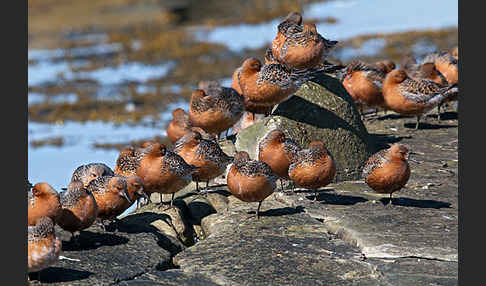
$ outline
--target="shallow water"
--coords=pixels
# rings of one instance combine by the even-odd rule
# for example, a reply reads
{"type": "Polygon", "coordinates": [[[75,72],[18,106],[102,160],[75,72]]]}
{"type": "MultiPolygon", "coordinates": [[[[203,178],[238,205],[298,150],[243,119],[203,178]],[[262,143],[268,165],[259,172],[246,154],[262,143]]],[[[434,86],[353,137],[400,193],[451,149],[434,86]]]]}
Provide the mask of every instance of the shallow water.
{"type": "MultiPolygon", "coordinates": [[[[422,0],[398,1],[376,0],[356,1],[350,0],[348,1],[333,1],[311,4],[302,12],[303,19],[323,19],[327,17],[334,17],[339,21],[334,24],[322,23],[316,24],[317,31],[326,38],[334,40],[344,40],[355,36],[367,34],[400,32],[413,30],[436,29],[458,25],[458,0],[422,0]]],[[[277,31],[277,25],[284,18],[279,18],[268,22],[252,25],[243,24],[220,27],[207,31],[203,28],[195,34],[198,39],[227,45],[233,51],[238,52],[244,49],[261,47],[271,43],[277,31]]]]}

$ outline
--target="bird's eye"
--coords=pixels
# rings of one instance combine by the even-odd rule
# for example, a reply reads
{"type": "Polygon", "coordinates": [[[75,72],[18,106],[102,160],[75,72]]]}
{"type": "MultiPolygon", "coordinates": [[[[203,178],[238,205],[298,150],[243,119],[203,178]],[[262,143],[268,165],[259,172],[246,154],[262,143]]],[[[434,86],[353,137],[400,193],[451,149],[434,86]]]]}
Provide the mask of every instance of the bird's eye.
{"type": "Polygon", "coordinates": [[[93,173],[92,172],[91,177],[96,177],[97,175],[93,173]]]}

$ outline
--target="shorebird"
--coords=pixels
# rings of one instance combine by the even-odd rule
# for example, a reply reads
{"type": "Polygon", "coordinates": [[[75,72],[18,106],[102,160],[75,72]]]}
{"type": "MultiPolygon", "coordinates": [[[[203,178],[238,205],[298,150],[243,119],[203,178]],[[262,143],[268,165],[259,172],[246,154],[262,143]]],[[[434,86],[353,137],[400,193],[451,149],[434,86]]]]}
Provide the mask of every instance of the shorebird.
{"type": "Polygon", "coordinates": [[[219,138],[220,133],[229,129],[239,120],[244,111],[244,98],[232,88],[222,87],[217,88],[212,88],[207,90],[208,94],[201,89],[195,90],[192,94],[188,116],[192,126],[200,127],[209,133],[215,134],[219,138]]]}
{"type": "Polygon", "coordinates": [[[368,186],[378,193],[389,194],[391,203],[392,193],[398,191],[404,187],[408,181],[410,176],[410,168],[407,161],[409,158],[409,151],[407,147],[401,144],[393,144],[390,148],[381,150],[370,157],[366,162],[362,172],[363,177],[368,186]]]}
{"type": "Polygon", "coordinates": [[[213,141],[204,139],[198,131],[190,131],[175,143],[173,151],[175,153],[182,157],[187,163],[196,167],[197,168],[192,174],[192,180],[196,182],[196,191],[199,192],[199,182],[206,182],[206,188],[210,182],[209,181],[223,174],[226,169],[226,167],[233,159],[223,152],[218,144],[213,141]]]}
{"type": "Polygon", "coordinates": [[[71,182],[76,181],[81,181],[86,188],[90,181],[98,177],[105,176],[113,176],[114,174],[110,167],[103,163],[91,163],[79,166],[73,173],[71,180],[71,182]]]}
{"type": "MultiPolygon", "coordinates": [[[[290,138],[286,138],[285,134],[282,130],[275,129],[270,132],[259,142],[258,155],[258,160],[264,162],[269,165],[274,173],[280,177],[280,180],[285,179],[290,179],[288,173],[290,164],[297,158],[297,154],[301,149],[299,144],[290,138]]],[[[281,188],[283,191],[282,180],[281,182],[281,188]]]]}
{"type": "Polygon", "coordinates": [[[301,25],[302,21],[300,14],[296,13],[291,13],[285,20],[278,25],[278,32],[272,43],[272,53],[276,60],[290,68],[297,69],[306,69],[315,67],[325,62],[330,50],[339,42],[326,39],[317,32],[315,24],[307,24],[301,25]]]}
{"type": "Polygon", "coordinates": [[[131,204],[132,203],[127,194],[127,183],[124,176],[114,175],[116,176],[105,176],[99,177],[91,181],[86,188],[90,192],[93,194],[98,208],[98,213],[97,218],[100,220],[103,230],[105,230],[104,220],[113,220],[118,215],[120,210],[127,202],[131,204]]]}
{"type": "Polygon", "coordinates": [[[397,69],[387,74],[383,84],[382,92],[385,100],[385,103],[389,109],[401,114],[412,115],[416,115],[417,121],[415,129],[418,129],[421,116],[445,100],[452,97],[457,96],[458,90],[457,84],[443,87],[432,81],[425,79],[416,81],[410,78],[405,71],[401,69],[397,69]]]}
{"type": "Polygon", "coordinates": [[[183,109],[179,108],[178,108],[172,111],[172,119],[167,128],[167,135],[171,143],[174,143],[179,139],[187,132],[189,131],[191,127],[192,127],[187,114],[183,109]]]}
{"type": "Polygon", "coordinates": [[[38,183],[28,189],[28,225],[34,225],[37,219],[40,217],[46,216],[55,221],[61,212],[61,206],[59,194],[47,183],[43,182],[42,183],[38,183]]]}
{"type": "Polygon", "coordinates": [[[53,220],[48,217],[37,217],[33,226],[28,226],[28,272],[37,272],[42,270],[57,262],[62,251],[62,243],[60,238],[56,235],[53,220]]]}
{"type": "Polygon", "coordinates": [[[259,202],[256,214],[258,220],[260,216],[260,208],[263,200],[272,194],[276,186],[276,182],[279,177],[273,173],[270,167],[265,163],[260,161],[250,160],[249,156],[247,152],[242,151],[235,154],[233,164],[228,172],[227,181],[228,188],[233,196],[244,202],[259,202]]]}
{"type": "Polygon", "coordinates": [[[86,189],[81,181],[72,181],[68,186],[67,190],[60,193],[60,200],[62,208],[61,213],[56,222],[62,229],[71,232],[71,239],[75,237],[74,233],[90,227],[96,219],[98,214],[98,206],[92,193],[86,189]]]}
{"type": "Polygon", "coordinates": [[[298,152],[294,162],[289,167],[288,173],[290,178],[296,185],[310,190],[314,190],[314,201],[317,201],[317,190],[331,183],[336,173],[336,166],[330,154],[325,147],[324,143],[321,141],[314,141],[309,144],[308,149],[303,149],[298,152]]]}
{"type": "Polygon", "coordinates": [[[382,92],[382,86],[388,70],[388,66],[382,63],[378,64],[368,64],[361,61],[352,61],[346,68],[346,75],[343,81],[343,86],[353,99],[357,106],[361,114],[362,119],[364,119],[363,106],[379,108],[386,108],[382,92]]]}
{"type": "Polygon", "coordinates": [[[173,206],[174,194],[186,186],[191,182],[191,174],[197,170],[195,166],[187,164],[182,157],[169,150],[166,149],[165,145],[158,143],[154,143],[141,151],[139,162],[140,166],[137,170],[137,176],[142,179],[144,190],[148,195],[155,192],[162,194],[172,194],[170,205],[171,209],[173,206]]]}

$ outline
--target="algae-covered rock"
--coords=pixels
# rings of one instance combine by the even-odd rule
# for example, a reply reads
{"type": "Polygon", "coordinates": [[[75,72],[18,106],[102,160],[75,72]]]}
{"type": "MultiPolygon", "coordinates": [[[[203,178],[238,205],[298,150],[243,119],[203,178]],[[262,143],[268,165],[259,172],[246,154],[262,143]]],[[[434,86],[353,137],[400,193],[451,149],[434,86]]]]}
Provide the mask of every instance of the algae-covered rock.
{"type": "Polygon", "coordinates": [[[360,115],[353,100],[343,87],[339,80],[327,75],[323,75],[313,82],[308,82],[301,87],[294,96],[275,107],[273,111],[273,116],[258,122],[240,132],[236,138],[235,146],[238,151],[247,151],[252,159],[257,159],[258,142],[272,130],[278,128],[282,130],[289,136],[301,144],[304,149],[312,140],[322,140],[333,157],[335,161],[337,169],[335,180],[355,180],[360,178],[362,168],[366,160],[376,149],[371,143],[366,129],[360,118],[360,115]]]}

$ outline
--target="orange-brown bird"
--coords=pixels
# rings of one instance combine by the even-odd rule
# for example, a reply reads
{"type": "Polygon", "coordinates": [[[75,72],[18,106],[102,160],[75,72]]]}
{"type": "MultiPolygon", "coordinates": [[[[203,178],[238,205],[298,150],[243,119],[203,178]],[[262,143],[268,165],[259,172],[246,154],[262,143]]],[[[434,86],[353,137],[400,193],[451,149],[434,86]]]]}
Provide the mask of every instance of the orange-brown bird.
{"type": "Polygon", "coordinates": [[[62,250],[62,243],[60,238],[56,235],[53,220],[48,217],[37,217],[33,226],[28,226],[28,272],[36,272],[44,269],[57,262],[62,250]]]}
{"type": "Polygon", "coordinates": [[[302,21],[300,14],[296,13],[290,13],[286,19],[278,25],[278,32],[272,43],[272,53],[276,60],[290,68],[295,69],[306,69],[313,68],[321,64],[323,64],[328,55],[330,50],[339,42],[326,39],[316,31],[316,24],[307,24],[301,25],[302,21]]]}
{"type": "Polygon", "coordinates": [[[93,224],[97,217],[98,213],[98,207],[92,193],[86,189],[81,181],[72,181],[68,186],[67,190],[60,193],[60,200],[62,208],[61,213],[56,222],[62,229],[71,232],[73,238],[75,232],[80,231],[89,227],[93,224]]]}
{"type": "Polygon", "coordinates": [[[89,184],[90,181],[98,177],[105,176],[110,176],[115,175],[113,171],[110,167],[103,163],[91,163],[79,166],[73,173],[71,181],[82,181],[85,187],[89,184]]]}
{"type": "Polygon", "coordinates": [[[295,160],[289,167],[288,173],[290,178],[296,185],[310,190],[314,190],[314,202],[317,198],[317,190],[331,183],[336,173],[336,167],[333,159],[322,141],[314,141],[309,144],[308,149],[303,149],[298,152],[295,160]]]}
{"type": "Polygon", "coordinates": [[[398,113],[408,115],[416,115],[417,121],[415,129],[418,129],[421,116],[445,100],[453,96],[457,96],[458,90],[457,84],[444,87],[430,80],[425,79],[419,80],[414,80],[409,77],[405,71],[401,69],[397,69],[387,74],[383,84],[382,92],[387,106],[390,109],[398,113]]]}
{"type": "Polygon", "coordinates": [[[382,85],[387,73],[384,71],[387,70],[385,65],[377,66],[372,64],[368,64],[357,60],[350,63],[346,68],[346,75],[343,81],[343,86],[353,99],[357,106],[361,114],[362,119],[364,119],[363,107],[386,108],[384,99],[382,93],[382,85]]]}
{"type": "Polygon", "coordinates": [[[278,63],[274,63],[266,64],[262,66],[260,61],[255,58],[249,58],[244,61],[238,76],[240,86],[242,90],[245,101],[245,107],[247,111],[258,113],[248,109],[248,103],[255,104],[259,106],[266,106],[269,108],[284,101],[292,96],[300,87],[300,86],[320,73],[321,69],[307,69],[298,71],[290,69],[278,63]]]}
{"type": "MultiPolygon", "coordinates": [[[[297,154],[301,149],[299,144],[290,138],[286,137],[283,131],[276,129],[268,133],[259,143],[258,160],[264,162],[269,165],[274,173],[282,179],[289,179],[289,175],[288,173],[290,164],[297,158],[297,154]]],[[[283,191],[283,187],[281,183],[281,187],[283,191]]]]}
{"type": "MultiPolygon", "coordinates": [[[[255,114],[263,114],[268,115],[271,113],[273,106],[269,106],[264,104],[260,104],[255,102],[250,101],[249,98],[245,97],[241,88],[240,82],[241,72],[243,65],[235,70],[232,76],[232,83],[231,87],[244,96],[244,108],[246,112],[251,112],[254,120],[255,114]]],[[[261,63],[255,61],[255,69],[260,70],[261,68],[261,63]]]]}
{"type": "Polygon", "coordinates": [[[167,135],[171,143],[174,143],[179,139],[187,132],[189,131],[191,127],[192,127],[187,114],[183,109],[179,108],[178,108],[172,111],[172,119],[167,128],[167,135]]]}
{"type": "Polygon", "coordinates": [[[165,145],[158,143],[154,143],[141,151],[139,162],[140,166],[137,170],[137,176],[142,179],[144,190],[148,195],[155,192],[162,194],[172,194],[170,206],[172,208],[173,206],[174,194],[186,186],[191,182],[191,174],[197,170],[195,166],[187,164],[182,157],[169,150],[166,149],[165,145]]]}
{"type": "Polygon", "coordinates": [[[32,188],[28,190],[28,225],[34,225],[36,220],[40,217],[46,216],[55,221],[61,212],[61,206],[59,194],[47,183],[44,182],[35,184],[32,188]]]}
{"type": "MultiPolygon", "coordinates": [[[[430,54],[424,57],[423,62],[426,63],[434,63],[436,69],[444,76],[446,80],[448,85],[458,84],[458,58],[453,56],[450,52],[441,52],[440,53],[430,54]]],[[[439,115],[438,119],[440,120],[440,107],[444,104],[449,102],[458,100],[457,93],[455,96],[449,97],[444,100],[445,101],[440,102],[438,107],[439,115]]]]}
{"type": "Polygon", "coordinates": [[[260,208],[263,200],[272,194],[274,191],[278,177],[273,173],[271,168],[265,163],[260,161],[250,160],[249,156],[247,152],[242,151],[235,154],[233,164],[228,172],[227,183],[228,188],[233,196],[245,202],[259,202],[256,213],[257,219],[260,217],[260,208]]]}
{"type": "Polygon", "coordinates": [[[103,229],[105,230],[104,220],[111,220],[115,219],[117,215],[121,214],[120,210],[127,202],[131,204],[132,202],[129,198],[127,192],[127,183],[125,177],[117,175],[113,176],[105,176],[99,177],[91,181],[86,188],[90,192],[93,194],[98,208],[98,215],[97,217],[100,221],[103,229]]]}
{"type": "Polygon", "coordinates": [[[220,133],[229,129],[239,120],[244,111],[244,98],[232,88],[221,87],[209,89],[207,93],[200,89],[195,90],[192,94],[188,116],[192,126],[200,127],[209,133],[215,134],[219,137],[220,133]]]}
{"type": "Polygon", "coordinates": [[[362,173],[364,179],[368,186],[378,193],[389,194],[391,203],[392,193],[398,191],[404,187],[408,181],[410,176],[410,168],[407,161],[409,158],[409,151],[406,146],[399,144],[393,144],[390,148],[381,150],[370,157],[365,164],[362,173]]]}
{"type": "Polygon", "coordinates": [[[206,182],[208,187],[209,181],[223,174],[226,169],[226,167],[232,160],[232,158],[222,151],[218,143],[213,141],[204,139],[198,131],[192,131],[187,133],[180,139],[176,142],[173,151],[184,159],[189,164],[198,168],[192,174],[192,180],[196,182],[196,191],[199,191],[198,182],[206,182]]]}

